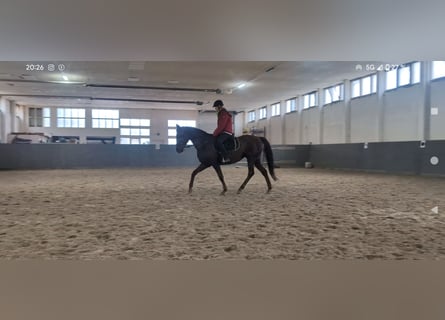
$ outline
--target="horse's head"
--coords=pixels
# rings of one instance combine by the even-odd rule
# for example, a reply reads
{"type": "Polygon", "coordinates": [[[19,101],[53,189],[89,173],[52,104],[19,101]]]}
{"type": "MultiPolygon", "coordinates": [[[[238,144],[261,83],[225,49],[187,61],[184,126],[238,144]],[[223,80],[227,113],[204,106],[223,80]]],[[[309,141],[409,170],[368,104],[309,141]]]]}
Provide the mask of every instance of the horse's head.
{"type": "Polygon", "coordinates": [[[178,125],[176,125],[176,149],[177,153],[182,153],[189,139],[188,135],[186,134],[186,130],[178,125]]]}

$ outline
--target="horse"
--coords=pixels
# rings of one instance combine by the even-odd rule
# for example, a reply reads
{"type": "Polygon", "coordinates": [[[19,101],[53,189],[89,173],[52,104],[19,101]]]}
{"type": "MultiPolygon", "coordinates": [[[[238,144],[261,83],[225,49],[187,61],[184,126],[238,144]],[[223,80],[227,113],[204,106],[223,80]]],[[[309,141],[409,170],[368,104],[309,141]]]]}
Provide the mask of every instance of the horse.
{"type": "Polygon", "coordinates": [[[265,179],[268,186],[267,193],[269,193],[272,187],[267,171],[263,166],[261,162],[261,155],[264,150],[268,164],[269,173],[274,180],[277,181],[274,170],[274,163],[272,150],[270,144],[266,138],[249,135],[242,135],[237,138],[239,147],[229,152],[230,162],[222,163],[222,157],[215,145],[216,137],[200,129],[192,127],[182,127],[177,124],[176,129],[177,133],[176,138],[176,149],[177,153],[182,153],[190,139],[197,151],[197,155],[200,165],[192,172],[188,192],[192,192],[195,176],[200,172],[211,166],[215,169],[222,184],[223,188],[221,195],[224,195],[227,189],[222,171],[220,165],[232,164],[237,162],[244,158],[247,158],[248,170],[248,175],[237,191],[238,195],[243,190],[248,182],[254,174],[254,166],[261,172],[265,179]]]}

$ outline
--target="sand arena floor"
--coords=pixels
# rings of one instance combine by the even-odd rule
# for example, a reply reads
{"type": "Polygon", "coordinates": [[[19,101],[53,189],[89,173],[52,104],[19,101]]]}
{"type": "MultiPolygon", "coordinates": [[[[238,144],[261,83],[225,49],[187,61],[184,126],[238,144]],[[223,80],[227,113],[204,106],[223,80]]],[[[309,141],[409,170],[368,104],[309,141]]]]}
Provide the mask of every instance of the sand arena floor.
{"type": "Polygon", "coordinates": [[[445,259],[445,178],[374,174],[310,169],[282,168],[275,170],[280,181],[274,182],[272,192],[266,195],[266,183],[258,170],[241,195],[235,193],[247,174],[247,167],[225,166],[223,170],[229,190],[224,197],[219,195],[222,188],[214,169],[207,169],[197,176],[193,193],[187,194],[189,177],[194,168],[0,171],[0,259],[61,259],[74,260],[135,259],[177,260],[226,259],[297,259],[301,260],[358,259],[445,259]],[[430,208],[439,207],[439,213],[433,213],[430,208]]]}

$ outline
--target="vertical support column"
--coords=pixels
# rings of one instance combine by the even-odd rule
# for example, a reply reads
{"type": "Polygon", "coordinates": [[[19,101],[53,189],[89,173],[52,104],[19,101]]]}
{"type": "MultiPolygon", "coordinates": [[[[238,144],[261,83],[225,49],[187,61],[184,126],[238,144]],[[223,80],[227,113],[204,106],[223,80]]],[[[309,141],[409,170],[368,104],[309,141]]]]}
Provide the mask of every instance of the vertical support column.
{"type": "Polygon", "coordinates": [[[280,120],[282,132],[281,133],[281,144],[287,144],[287,140],[286,135],[287,137],[286,130],[287,130],[286,125],[285,119],[286,107],[286,101],[284,100],[280,100],[280,120]]]}
{"type": "Polygon", "coordinates": [[[7,140],[8,134],[12,132],[11,129],[11,122],[10,105],[10,101],[3,97],[0,97],[0,111],[2,114],[1,118],[2,122],[0,125],[0,139],[2,143],[7,143],[7,140]]]}
{"type": "Polygon", "coordinates": [[[4,138],[4,112],[2,108],[3,99],[0,95],[0,143],[6,143],[6,140],[4,138]]]}
{"type": "Polygon", "coordinates": [[[302,94],[296,97],[296,111],[298,112],[299,118],[299,137],[298,142],[299,144],[303,144],[304,139],[303,138],[304,128],[304,124],[303,113],[304,115],[303,108],[303,103],[304,103],[302,94]]]}
{"type": "Polygon", "coordinates": [[[318,100],[319,120],[319,144],[323,144],[324,140],[323,138],[324,132],[324,110],[323,106],[324,102],[324,97],[323,90],[324,89],[320,88],[318,90],[318,95],[317,100],[318,100]]]}
{"type": "Polygon", "coordinates": [[[431,140],[431,88],[432,66],[432,61],[426,61],[421,64],[421,81],[423,90],[424,100],[424,104],[423,109],[421,113],[421,123],[422,129],[421,136],[421,140],[431,140]]]}
{"type": "Polygon", "coordinates": [[[11,114],[10,120],[10,124],[11,132],[19,132],[20,130],[20,128],[16,126],[16,115],[17,117],[16,102],[14,101],[10,101],[10,116],[11,114]]]}
{"type": "Polygon", "coordinates": [[[351,89],[350,80],[344,80],[343,85],[344,83],[344,91],[345,111],[345,143],[351,143],[351,89]]]}
{"type": "Polygon", "coordinates": [[[384,132],[385,110],[385,94],[386,80],[386,72],[380,71],[381,72],[377,72],[377,81],[378,111],[378,133],[377,138],[378,136],[378,142],[383,142],[384,140],[384,136],[385,132],[384,132]]]}
{"type": "MultiPolygon", "coordinates": [[[[55,107],[51,107],[50,110],[50,125],[51,129],[56,128],[57,128],[57,108],[55,107]]],[[[86,127],[87,128],[88,128],[87,124],[86,127]]],[[[52,136],[52,133],[51,134],[52,136]]]]}

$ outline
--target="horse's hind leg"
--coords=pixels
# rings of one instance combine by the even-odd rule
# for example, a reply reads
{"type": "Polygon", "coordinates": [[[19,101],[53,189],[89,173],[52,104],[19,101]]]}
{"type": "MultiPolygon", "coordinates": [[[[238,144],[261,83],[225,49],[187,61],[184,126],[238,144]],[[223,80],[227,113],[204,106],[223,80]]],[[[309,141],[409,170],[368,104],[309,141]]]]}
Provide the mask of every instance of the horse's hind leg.
{"type": "Polygon", "coordinates": [[[204,170],[209,167],[209,165],[205,165],[201,163],[196,169],[192,172],[190,181],[189,186],[189,191],[187,192],[191,193],[192,191],[194,180],[196,175],[200,172],[204,170]]]}
{"type": "Polygon", "coordinates": [[[248,182],[254,174],[254,164],[253,162],[248,160],[248,175],[241,186],[239,188],[237,192],[239,194],[245,187],[248,182]]]}
{"type": "Polygon", "coordinates": [[[267,193],[269,193],[272,188],[272,186],[270,180],[268,176],[267,170],[262,165],[260,160],[256,160],[258,161],[255,161],[255,165],[257,169],[261,172],[265,179],[268,187],[267,193]]]}
{"type": "Polygon", "coordinates": [[[224,195],[227,190],[227,186],[226,186],[223,175],[221,168],[219,165],[213,165],[214,168],[217,173],[220,180],[223,186],[223,192],[222,190],[221,195],[224,195]]]}

